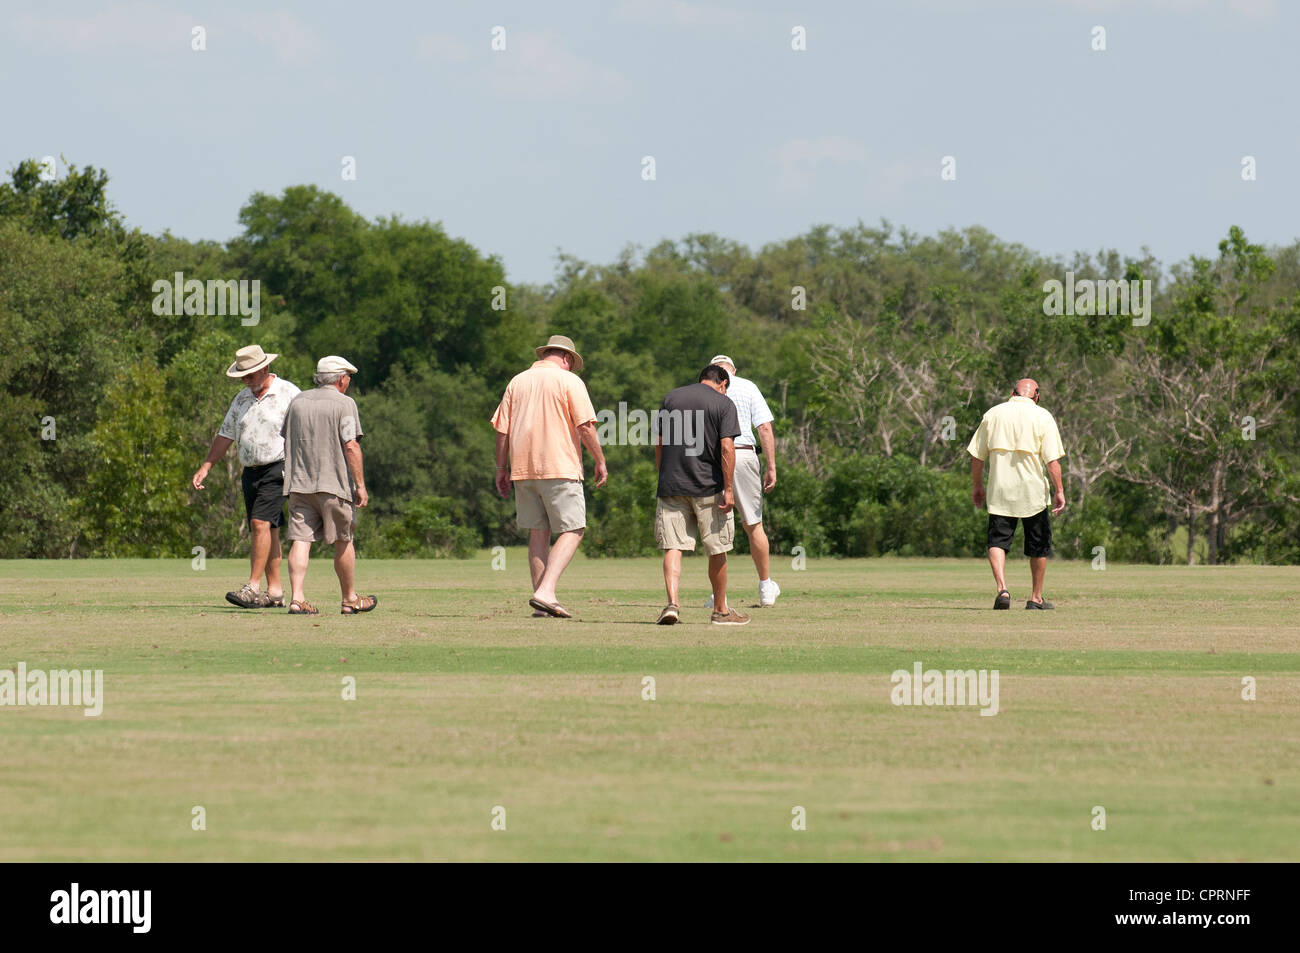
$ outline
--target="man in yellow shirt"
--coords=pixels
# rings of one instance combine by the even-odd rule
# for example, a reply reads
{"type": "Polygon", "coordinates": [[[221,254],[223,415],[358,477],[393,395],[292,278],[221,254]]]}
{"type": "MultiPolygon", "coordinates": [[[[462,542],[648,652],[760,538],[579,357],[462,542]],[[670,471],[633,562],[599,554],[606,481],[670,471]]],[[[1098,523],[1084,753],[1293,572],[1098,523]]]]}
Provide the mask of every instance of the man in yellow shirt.
{"type": "Polygon", "coordinates": [[[1050,412],[1038,406],[1039,386],[1033,379],[1018,380],[1009,399],[987,411],[967,448],[972,458],[973,502],[976,507],[985,507],[987,497],[988,525],[987,536],[988,556],[997,588],[994,609],[1010,609],[1010,594],[1005,585],[1004,568],[1018,519],[1024,522],[1024,552],[1031,564],[1032,594],[1025,609],[1053,609],[1053,603],[1043,601],[1042,591],[1051,541],[1048,475],[1051,480],[1051,515],[1058,515],[1066,508],[1059,459],[1064,456],[1059,430],[1050,412]],[[989,466],[987,493],[982,481],[986,460],[989,466]]]}

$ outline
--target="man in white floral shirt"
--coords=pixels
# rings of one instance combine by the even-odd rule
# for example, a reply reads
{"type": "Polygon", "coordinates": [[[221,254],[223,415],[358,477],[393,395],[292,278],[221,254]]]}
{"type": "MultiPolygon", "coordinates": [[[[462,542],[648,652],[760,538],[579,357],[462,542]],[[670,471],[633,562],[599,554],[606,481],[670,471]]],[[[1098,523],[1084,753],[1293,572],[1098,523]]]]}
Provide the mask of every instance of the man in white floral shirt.
{"type": "Polygon", "coordinates": [[[200,491],[212,465],[222,458],[232,443],[236,444],[242,469],[242,487],[251,532],[250,578],[238,591],[226,593],[226,600],[243,608],[281,607],[285,606],[280,572],[281,556],[279,529],[283,522],[284,440],[281,431],[290,402],[300,393],[300,388],[270,372],[269,366],[278,354],[266,354],[258,344],[238,349],[235,362],[227,369],[227,376],[243,380],[245,386],[234,398],[205,461],[192,477],[192,486],[200,491]],[[266,592],[259,591],[263,573],[267,582],[266,592]]]}

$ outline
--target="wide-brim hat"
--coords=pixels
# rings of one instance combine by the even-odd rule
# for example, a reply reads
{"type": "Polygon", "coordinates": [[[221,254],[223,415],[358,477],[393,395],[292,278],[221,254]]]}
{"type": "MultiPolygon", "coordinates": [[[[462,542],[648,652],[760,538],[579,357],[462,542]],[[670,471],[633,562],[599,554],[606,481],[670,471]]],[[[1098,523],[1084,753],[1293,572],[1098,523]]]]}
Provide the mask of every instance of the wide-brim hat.
{"type": "Polygon", "coordinates": [[[234,378],[241,378],[267,367],[272,361],[278,357],[277,353],[265,353],[260,345],[250,345],[239,349],[236,353],[236,359],[226,371],[227,376],[234,378]]]}
{"type": "Polygon", "coordinates": [[[572,354],[575,360],[574,372],[581,371],[583,366],[583,360],[576,350],[571,339],[561,335],[552,335],[546,344],[536,348],[535,353],[539,359],[546,350],[555,349],[562,350],[572,354]]]}

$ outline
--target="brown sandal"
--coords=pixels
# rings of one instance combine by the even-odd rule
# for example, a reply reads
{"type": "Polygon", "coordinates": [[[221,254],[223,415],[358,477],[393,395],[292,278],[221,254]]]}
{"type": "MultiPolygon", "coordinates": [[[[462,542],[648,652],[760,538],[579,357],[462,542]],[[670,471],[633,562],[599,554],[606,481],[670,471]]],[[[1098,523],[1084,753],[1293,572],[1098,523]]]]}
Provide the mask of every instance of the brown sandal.
{"type": "Polygon", "coordinates": [[[341,614],[356,614],[373,610],[377,604],[377,596],[371,595],[366,596],[358,596],[355,603],[341,602],[341,614]]]}
{"type": "Polygon", "coordinates": [[[293,600],[290,605],[288,611],[289,614],[303,614],[314,615],[319,614],[319,610],[313,605],[308,602],[297,600],[293,600]]]}

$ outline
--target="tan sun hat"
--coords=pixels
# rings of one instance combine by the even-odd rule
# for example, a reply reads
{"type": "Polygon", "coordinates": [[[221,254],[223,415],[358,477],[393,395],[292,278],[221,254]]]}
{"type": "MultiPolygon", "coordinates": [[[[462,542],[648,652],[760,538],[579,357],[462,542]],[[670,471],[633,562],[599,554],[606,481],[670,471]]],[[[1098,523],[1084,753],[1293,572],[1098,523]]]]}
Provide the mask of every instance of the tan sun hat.
{"type": "Polygon", "coordinates": [[[237,350],[235,362],[231,364],[226,373],[231,378],[241,378],[267,367],[272,361],[278,357],[277,353],[266,354],[259,345],[248,345],[237,350]]]}
{"type": "Polygon", "coordinates": [[[543,352],[549,349],[559,349],[572,354],[575,360],[574,372],[581,371],[583,366],[583,360],[576,350],[571,339],[561,335],[552,335],[545,345],[537,347],[535,351],[537,357],[541,358],[543,352]]]}

